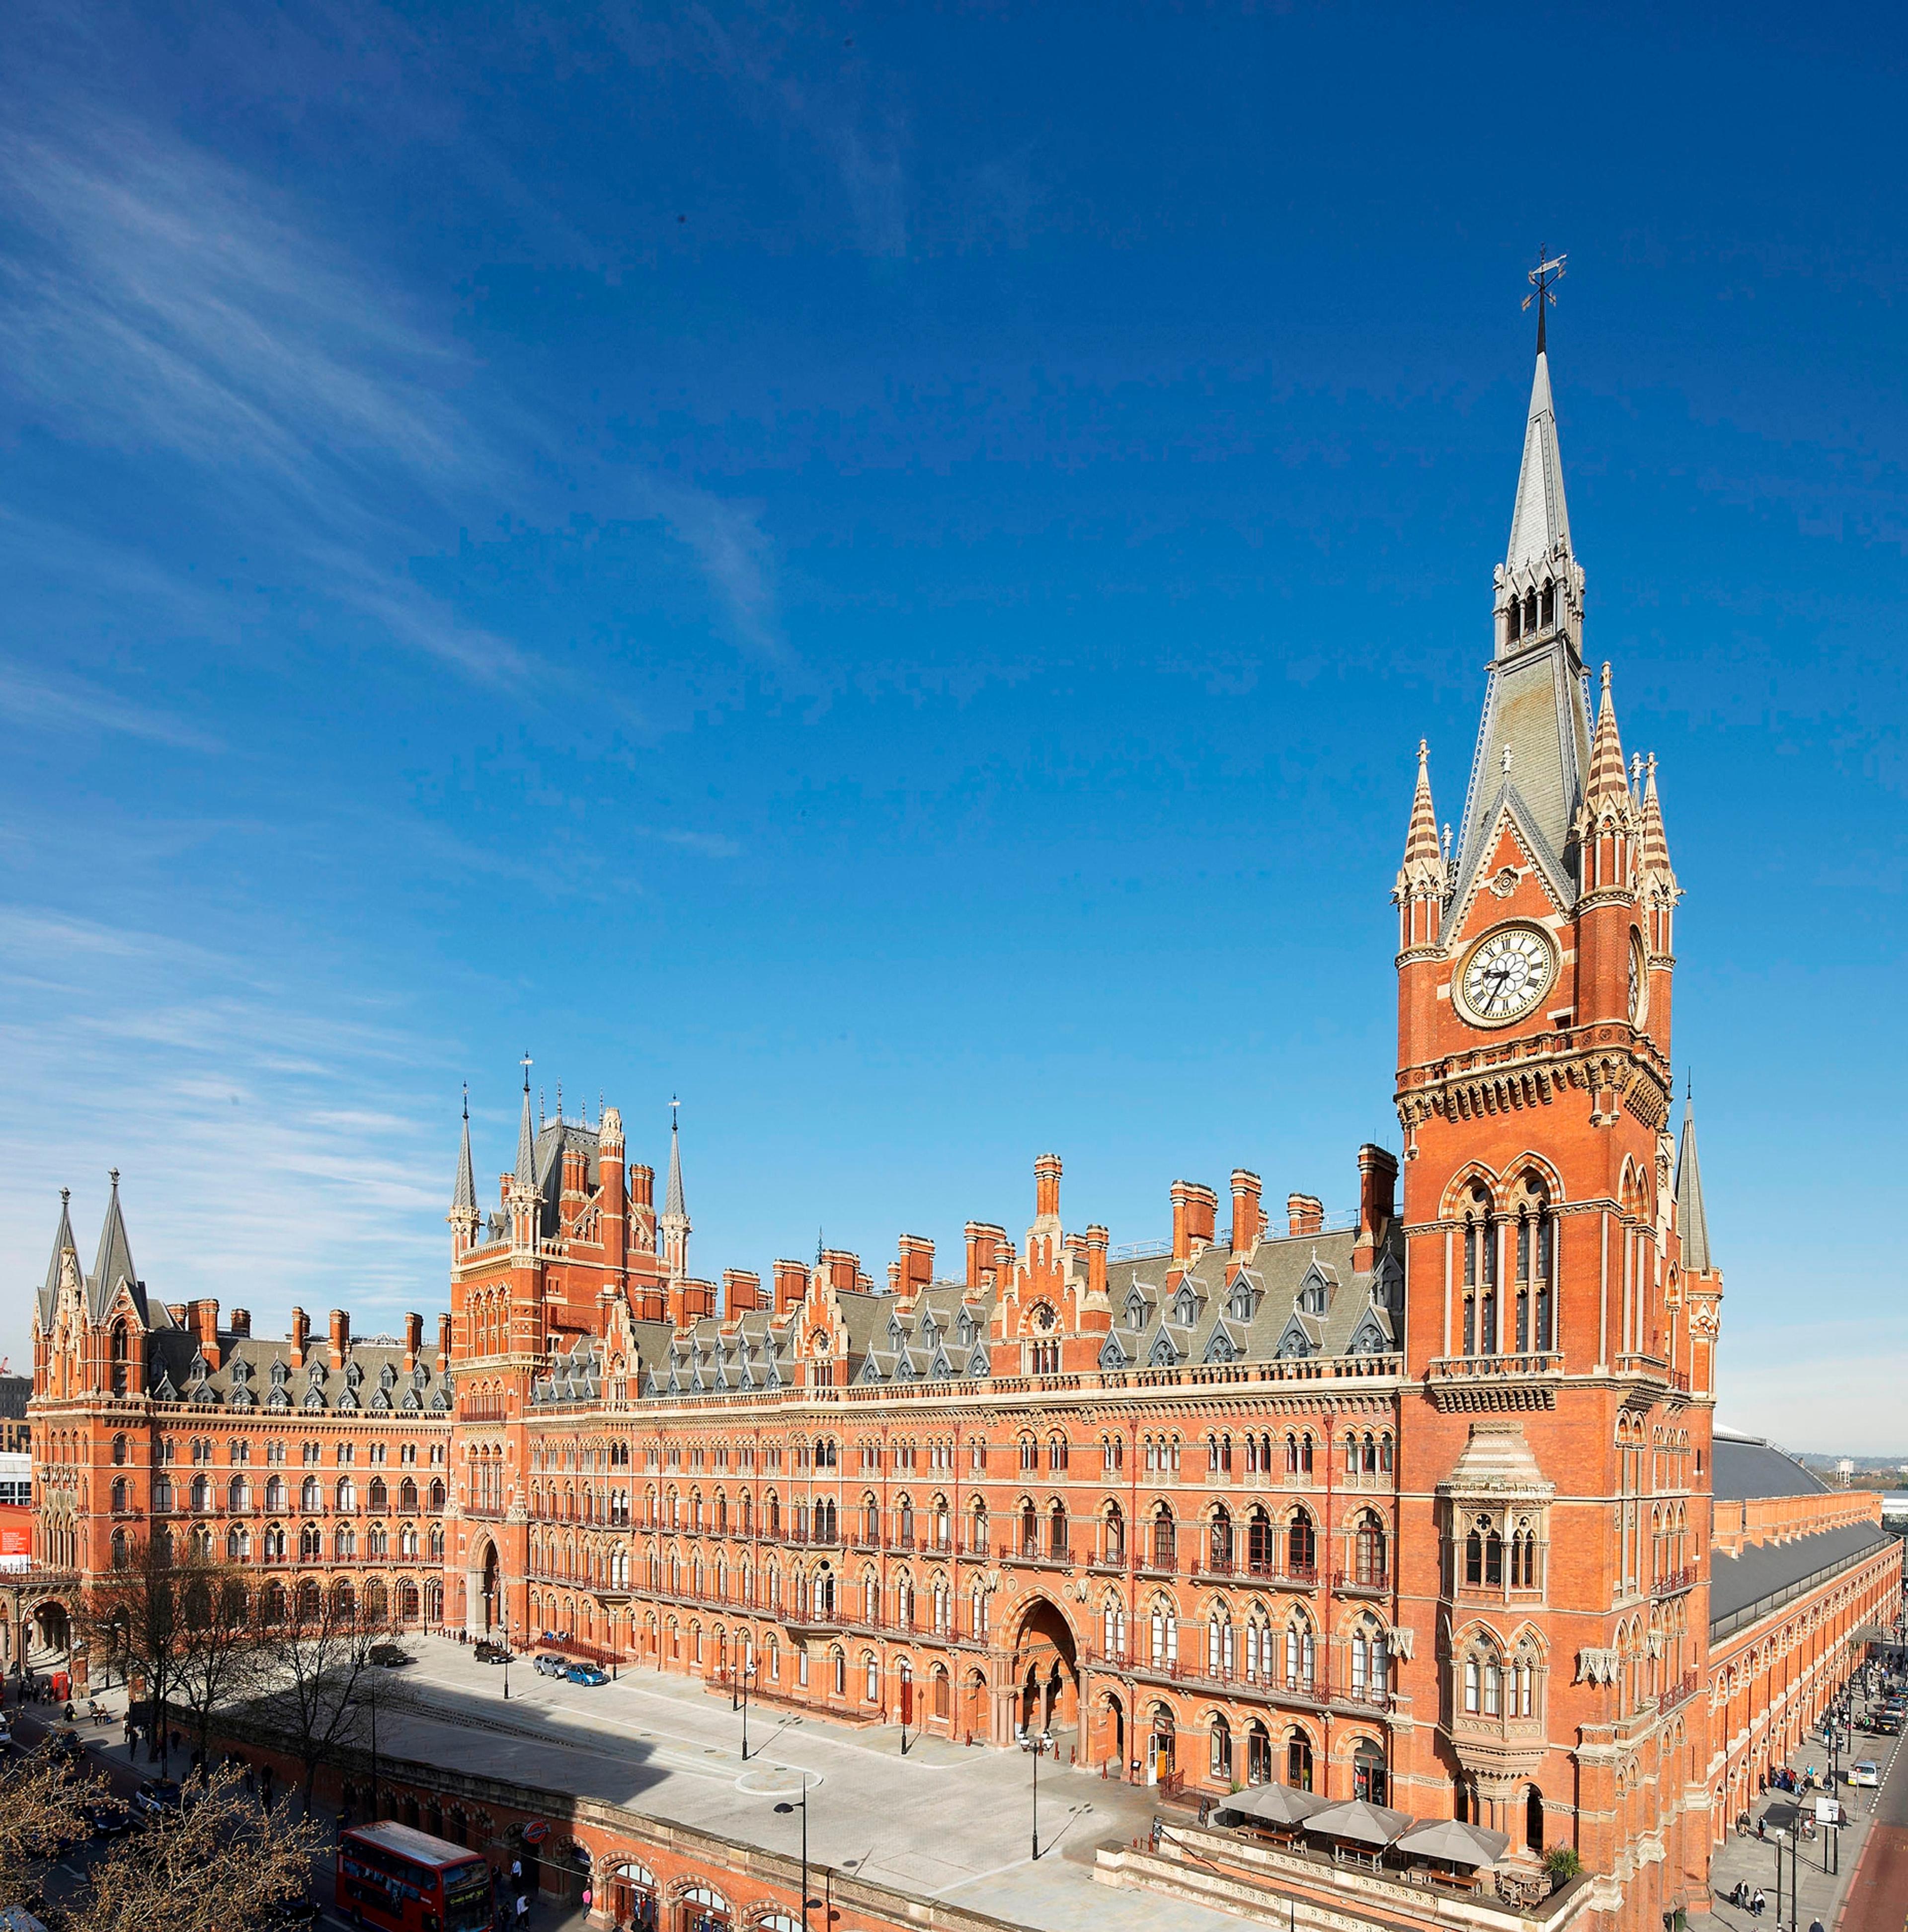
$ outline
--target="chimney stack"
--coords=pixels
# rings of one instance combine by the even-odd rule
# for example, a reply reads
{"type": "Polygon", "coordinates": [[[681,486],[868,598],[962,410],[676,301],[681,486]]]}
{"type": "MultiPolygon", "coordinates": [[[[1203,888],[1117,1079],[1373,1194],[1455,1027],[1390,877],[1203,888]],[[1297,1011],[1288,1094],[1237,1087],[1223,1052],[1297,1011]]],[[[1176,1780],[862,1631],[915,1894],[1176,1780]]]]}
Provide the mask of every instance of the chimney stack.
{"type": "Polygon", "coordinates": [[[1172,1184],[1171,1194],[1173,1215],[1173,1258],[1183,1264],[1191,1259],[1196,1248],[1210,1246],[1216,1225],[1216,1195],[1210,1186],[1182,1180],[1172,1184]]]}
{"type": "Polygon", "coordinates": [[[452,1318],[448,1312],[442,1312],[438,1317],[438,1348],[440,1372],[451,1364],[452,1352],[452,1318]]]}
{"type": "Polygon", "coordinates": [[[1010,1252],[1004,1228],[998,1224],[969,1221],[964,1228],[967,1258],[966,1285],[971,1289],[982,1287],[987,1274],[993,1274],[998,1280],[1010,1252]]]}
{"type": "Polygon", "coordinates": [[[820,1258],[821,1268],[830,1286],[838,1292],[852,1292],[862,1285],[858,1256],[851,1251],[824,1250],[820,1258]]]}
{"type": "Polygon", "coordinates": [[[1318,1197],[1297,1192],[1290,1194],[1288,1198],[1288,1229],[1292,1236],[1316,1235],[1323,1232],[1324,1209],[1322,1201],[1318,1197]]]}
{"type": "Polygon", "coordinates": [[[304,1366],[310,1330],[308,1318],[302,1307],[294,1306],[291,1312],[290,1346],[288,1353],[290,1365],[294,1370],[304,1366]]]}
{"type": "Polygon", "coordinates": [[[1037,1157],[1034,1167],[1036,1186],[1036,1220],[1058,1221],[1060,1213],[1060,1184],[1063,1171],[1061,1159],[1056,1154],[1048,1153],[1037,1157]]]}
{"type": "Polygon", "coordinates": [[[344,1368],[349,1348],[350,1324],[348,1312],[334,1309],[329,1313],[329,1351],[331,1365],[334,1370],[344,1368]]]}
{"type": "Polygon", "coordinates": [[[1398,1170],[1397,1160],[1384,1148],[1367,1143],[1359,1148],[1360,1201],[1359,1227],[1352,1263],[1355,1273],[1370,1273],[1376,1266],[1378,1249],[1395,1215],[1395,1186],[1398,1170]]]}
{"type": "Polygon", "coordinates": [[[803,1262],[782,1258],[772,1262],[773,1312],[778,1316],[800,1308],[806,1299],[808,1282],[808,1270],[803,1262]]]}
{"type": "Polygon", "coordinates": [[[1262,1199],[1262,1183],[1258,1174],[1240,1168],[1232,1173],[1232,1252],[1234,1257],[1243,1257],[1250,1253],[1264,1227],[1262,1199]]]}
{"type": "Polygon", "coordinates": [[[199,1352],[205,1358],[209,1370],[216,1371],[220,1365],[220,1352],[218,1339],[218,1301],[214,1298],[200,1298],[192,1304],[193,1324],[199,1352]]]}
{"type": "Polygon", "coordinates": [[[250,1311],[243,1308],[235,1307],[230,1312],[228,1318],[229,1332],[236,1339],[249,1339],[251,1333],[250,1311]]]}
{"type": "Polygon", "coordinates": [[[764,1306],[760,1275],[754,1271],[738,1268],[725,1269],[723,1274],[724,1313],[730,1319],[742,1313],[758,1310],[764,1306]]]}
{"type": "Polygon", "coordinates": [[[898,1238],[898,1292],[904,1296],[911,1296],[930,1282],[933,1277],[934,1244],[932,1238],[903,1233],[898,1238]]]}
{"type": "Polygon", "coordinates": [[[1104,1298],[1107,1292],[1106,1270],[1109,1235],[1106,1226],[1094,1223],[1086,1228],[1084,1238],[1088,1258],[1088,1296],[1104,1298]]]}
{"type": "Polygon", "coordinates": [[[407,1312],[405,1315],[404,1331],[404,1368],[407,1375],[414,1370],[422,1343],[423,1321],[420,1314],[414,1312],[407,1312]]]}

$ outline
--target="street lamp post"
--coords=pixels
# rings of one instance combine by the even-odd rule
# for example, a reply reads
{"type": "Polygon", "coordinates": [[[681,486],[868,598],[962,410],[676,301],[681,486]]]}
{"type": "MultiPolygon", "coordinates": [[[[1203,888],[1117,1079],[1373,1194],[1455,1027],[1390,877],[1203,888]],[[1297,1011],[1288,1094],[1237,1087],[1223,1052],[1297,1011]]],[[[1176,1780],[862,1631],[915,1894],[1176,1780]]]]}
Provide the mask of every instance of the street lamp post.
{"type": "Polygon", "coordinates": [[[502,1697],[507,1702],[509,1697],[508,1670],[512,1652],[511,1630],[507,1618],[504,1625],[502,1697]]]}
{"type": "MultiPolygon", "coordinates": [[[[808,1808],[806,1774],[803,1772],[799,1808],[801,1814],[802,1921],[806,1932],[808,1921],[808,1901],[809,1875],[808,1840],[808,1808]]],[[[777,1804],[773,1809],[779,1814],[788,1815],[798,1809],[796,1805],[785,1802],[777,1804]]]]}
{"type": "Polygon", "coordinates": [[[1031,1859],[1036,1862],[1040,1856],[1038,1830],[1038,1765],[1043,1750],[1042,1739],[1036,1734],[1031,1741],[1033,1757],[1031,1859]]]}

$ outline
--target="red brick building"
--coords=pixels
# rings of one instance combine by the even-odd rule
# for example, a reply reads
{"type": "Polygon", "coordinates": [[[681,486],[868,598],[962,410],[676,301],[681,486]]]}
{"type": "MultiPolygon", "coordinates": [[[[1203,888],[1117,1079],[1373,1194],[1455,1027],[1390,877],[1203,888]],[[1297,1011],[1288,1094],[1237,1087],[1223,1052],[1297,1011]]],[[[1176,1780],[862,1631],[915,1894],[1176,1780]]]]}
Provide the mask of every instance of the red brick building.
{"type": "Polygon", "coordinates": [[[1269,1214],[1256,1173],[1233,1171],[1226,1226],[1213,1186],[1172,1184],[1170,1238],[1114,1250],[1106,1225],[1066,1226],[1058,1157],[1041,1156],[1024,1232],[975,1220],[951,1270],[909,1234],[878,1282],[847,1252],[698,1280],[674,1126],[662,1212],[652,1167],[629,1162],[621,1116],[538,1122],[526,1077],[515,1159],[482,1208],[466,1118],[452,1198],[450,1304],[434,1336],[356,1337],[337,1311],[322,1338],[254,1339],[244,1312],[148,1298],[115,1194],[90,1274],[64,1215],[36,1310],[34,1420],[39,1560],[86,1576],[152,1526],[259,1565],[266,1590],[337,1594],[404,1620],[540,1635],[719,1682],[746,1670],[758,1695],[1004,1744],[1035,1729],[1094,1767],[1213,1790],[1270,1780],[1498,1826],[1528,1856],[1568,1844],[1597,1876],[1599,1916],[1652,1932],[1666,1910],[1705,1901],[1708,1849],[1736,1800],[1739,1708],[1760,1708],[1764,1762],[1848,1671],[1863,1623],[1894,1612],[1900,1577],[1867,1541],[1824,1549],[1780,1606],[1816,1634],[1813,1675],[1771,1726],[1768,1683],[1790,1653],[1760,1634],[1718,1680],[1713,1654],[1712,1412],[1722,1278],[1711,1259],[1692,1124],[1672,1134],[1671,1018],[1677,900],[1653,762],[1625,766],[1606,668],[1592,722],[1583,656],[1584,575],[1573,550],[1546,358],[1539,352],[1507,556],[1496,568],[1484,715],[1456,839],[1439,835],[1423,748],[1396,887],[1400,1161],[1377,1146],[1357,1150],[1358,1215],[1334,1227],[1310,1191],[1269,1214]]]}

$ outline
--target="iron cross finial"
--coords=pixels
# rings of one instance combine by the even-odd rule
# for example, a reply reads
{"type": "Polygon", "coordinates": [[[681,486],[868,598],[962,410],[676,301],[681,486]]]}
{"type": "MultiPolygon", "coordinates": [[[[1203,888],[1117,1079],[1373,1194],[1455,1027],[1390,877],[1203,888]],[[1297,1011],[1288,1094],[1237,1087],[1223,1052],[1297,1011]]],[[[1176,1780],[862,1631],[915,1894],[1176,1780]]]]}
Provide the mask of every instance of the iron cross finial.
{"type": "Polygon", "coordinates": [[[1564,274],[1567,255],[1560,254],[1556,258],[1547,258],[1540,245],[1538,266],[1526,274],[1534,292],[1526,297],[1521,306],[1526,310],[1535,302],[1538,310],[1538,352],[1540,355],[1546,353],[1545,309],[1556,304],[1552,285],[1564,274]]]}

